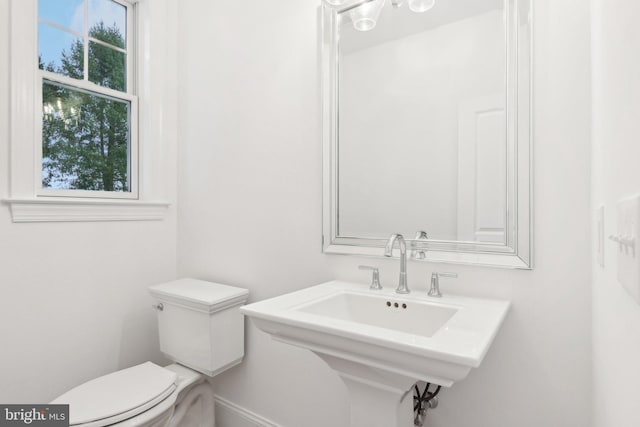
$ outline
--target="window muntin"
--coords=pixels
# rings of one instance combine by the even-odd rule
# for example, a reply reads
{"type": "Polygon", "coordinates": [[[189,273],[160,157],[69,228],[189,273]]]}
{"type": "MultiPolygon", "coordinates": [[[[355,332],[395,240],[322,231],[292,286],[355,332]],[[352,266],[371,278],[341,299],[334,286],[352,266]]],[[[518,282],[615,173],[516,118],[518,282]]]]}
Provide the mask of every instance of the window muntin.
{"type": "Polygon", "coordinates": [[[137,198],[137,99],[132,93],[132,79],[131,6],[115,0],[39,0],[39,76],[41,103],[40,147],[37,168],[41,185],[38,195],[55,196],[137,198]]]}

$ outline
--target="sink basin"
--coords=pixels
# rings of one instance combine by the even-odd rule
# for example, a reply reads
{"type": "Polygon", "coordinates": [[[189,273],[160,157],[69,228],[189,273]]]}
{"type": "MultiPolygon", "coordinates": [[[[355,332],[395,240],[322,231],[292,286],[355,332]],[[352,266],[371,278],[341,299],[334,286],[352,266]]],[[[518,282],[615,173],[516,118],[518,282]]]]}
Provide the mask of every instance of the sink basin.
{"type": "Polygon", "coordinates": [[[244,306],[240,310],[252,320],[258,328],[270,334],[273,339],[313,351],[341,376],[348,389],[351,401],[351,427],[379,427],[409,426],[413,418],[411,390],[416,381],[420,380],[448,387],[465,378],[471,369],[479,366],[487,352],[509,309],[510,302],[448,295],[441,298],[429,297],[426,291],[413,291],[407,295],[397,295],[392,288],[375,291],[369,290],[367,285],[338,281],[333,281],[244,306]]]}
{"type": "Polygon", "coordinates": [[[388,329],[400,332],[412,334],[423,337],[432,337],[459,309],[455,307],[421,301],[409,301],[402,299],[400,303],[397,298],[387,298],[357,293],[342,292],[323,299],[316,301],[295,309],[299,311],[335,319],[388,329]]]}

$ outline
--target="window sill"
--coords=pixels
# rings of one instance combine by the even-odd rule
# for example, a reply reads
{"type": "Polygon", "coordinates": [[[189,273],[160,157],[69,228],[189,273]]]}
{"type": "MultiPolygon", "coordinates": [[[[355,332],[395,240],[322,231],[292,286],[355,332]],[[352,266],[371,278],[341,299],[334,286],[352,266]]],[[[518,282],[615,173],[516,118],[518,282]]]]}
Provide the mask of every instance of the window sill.
{"type": "Polygon", "coordinates": [[[30,222],[83,222],[106,221],[159,221],[165,218],[170,202],[152,202],[133,200],[98,200],[51,198],[23,198],[21,199],[4,199],[2,203],[9,204],[13,222],[19,223],[30,222]]]}

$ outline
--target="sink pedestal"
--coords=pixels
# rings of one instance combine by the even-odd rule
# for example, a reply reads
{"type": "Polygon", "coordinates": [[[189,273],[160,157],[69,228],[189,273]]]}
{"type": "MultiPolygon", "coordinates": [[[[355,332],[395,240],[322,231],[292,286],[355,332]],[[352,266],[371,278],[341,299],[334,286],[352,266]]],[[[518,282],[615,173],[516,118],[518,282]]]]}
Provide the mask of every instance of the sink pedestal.
{"type": "Polygon", "coordinates": [[[350,400],[351,420],[350,427],[413,427],[413,397],[412,388],[416,381],[414,378],[393,373],[383,369],[367,366],[324,354],[316,353],[334,370],[338,373],[348,390],[350,400]]]}

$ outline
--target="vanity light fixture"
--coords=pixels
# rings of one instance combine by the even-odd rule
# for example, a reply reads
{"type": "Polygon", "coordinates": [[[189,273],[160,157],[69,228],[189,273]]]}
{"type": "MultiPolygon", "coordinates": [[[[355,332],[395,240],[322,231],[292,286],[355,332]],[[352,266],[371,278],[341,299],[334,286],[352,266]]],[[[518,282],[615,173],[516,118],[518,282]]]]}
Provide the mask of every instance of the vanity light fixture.
{"type": "MultiPolygon", "coordinates": [[[[370,31],[375,27],[386,0],[363,0],[359,5],[357,1],[351,2],[351,8],[347,9],[350,17],[353,23],[354,28],[359,31],[370,31]]],[[[436,0],[390,0],[395,9],[401,7],[407,2],[410,10],[419,13],[425,12],[431,9],[435,6],[436,0]]],[[[328,5],[336,7],[345,4],[348,0],[324,0],[328,5]]]]}
{"type": "Polygon", "coordinates": [[[385,0],[372,0],[361,5],[351,10],[349,13],[355,29],[359,31],[368,31],[374,28],[380,15],[381,11],[385,4],[385,0]]]}
{"type": "Polygon", "coordinates": [[[419,13],[422,13],[427,11],[431,9],[435,6],[435,0],[408,0],[409,7],[411,11],[419,13]]]}

